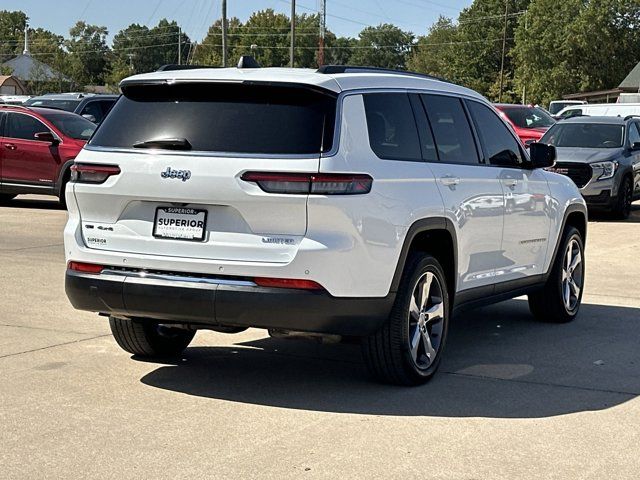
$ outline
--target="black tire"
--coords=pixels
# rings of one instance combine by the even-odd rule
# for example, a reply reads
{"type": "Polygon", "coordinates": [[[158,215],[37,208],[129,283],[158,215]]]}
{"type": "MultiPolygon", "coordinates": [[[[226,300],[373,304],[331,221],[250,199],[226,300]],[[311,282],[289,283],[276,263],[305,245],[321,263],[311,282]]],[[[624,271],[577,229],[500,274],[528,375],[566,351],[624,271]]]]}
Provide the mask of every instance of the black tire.
{"type": "Polygon", "coordinates": [[[0,194],[0,204],[6,203],[16,197],[16,195],[14,194],[0,194]]]}
{"type": "Polygon", "coordinates": [[[400,385],[420,385],[431,379],[437,370],[445,347],[449,320],[449,293],[442,267],[436,258],[425,254],[416,254],[410,257],[405,268],[391,313],[384,325],[377,333],[363,339],[362,348],[365,364],[372,375],[381,382],[400,385]],[[412,299],[423,281],[431,278],[427,301],[413,310],[421,312],[417,317],[422,319],[422,324],[411,312],[412,299]],[[440,312],[429,319],[425,319],[426,312],[436,309],[440,312]],[[429,345],[435,358],[427,355],[427,336],[429,345]],[[412,338],[416,340],[413,344],[419,347],[412,350],[412,338]],[[433,303],[432,307],[427,310],[427,303],[433,303]],[[431,291],[435,284],[439,290],[431,291]],[[433,281],[437,278],[437,286],[433,281]],[[420,355],[420,347],[424,354],[420,355]]]}
{"type": "Polygon", "coordinates": [[[585,268],[584,255],[584,243],[580,233],[575,227],[566,227],[560,246],[549,277],[543,289],[528,295],[529,309],[537,320],[550,323],[566,323],[575,319],[578,314],[584,289],[585,268]],[[565,282],[563,273],[567,259],[569,245],[572,245],[572,252],[578,250],[580,254],[580,265],[573,270],[571,277],[579,288],[578,295],[569,285],[569,300],[568,305],[565,299],[565,282]]]}
{"type": "Polygon", "coordinates": [[[632,180],[629,176],[625,176],[623,179],[619,189],[617,198],[614,206],[612,210],[612,215],[617,219],[625,220],[630,216],[633,199],[633,185],[632,180]]]}
{"type": "Polygon", "coordinates": [[[112,333],[119,346],[124,350],[132,354],[143,357],[170,357],[179,355],[185,350],[195,335],[195,331],[165,326],[151,320],[124,319],[111,316],[109,320],[112,333]]]}
{"type": "Polygon", "coordinates": [[[65,177],[62,182],[60,189],[58,199],[59,197],[59,203],[62,208],[66,209],[67,207],[65,193],[66,195],[66,190],[69,180],[68,174],[65,174],[65,177]]]}

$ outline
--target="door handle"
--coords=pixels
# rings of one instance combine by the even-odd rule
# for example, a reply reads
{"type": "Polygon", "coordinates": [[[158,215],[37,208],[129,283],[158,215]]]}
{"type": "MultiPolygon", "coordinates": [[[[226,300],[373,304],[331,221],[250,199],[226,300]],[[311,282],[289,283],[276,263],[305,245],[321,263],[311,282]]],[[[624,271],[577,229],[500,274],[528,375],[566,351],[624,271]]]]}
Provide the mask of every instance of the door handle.
{"type": "Polygon", "coordinates": [[[14,144],[10,143],[5,143],[5,148],[9,150],[16,150],[17,148],[18,147],[14,144]]]}
{"type": "Polygon", "coordinates": [[[448,175],[447,176],[441,177],[440,180],[443,185],[448,186],[454,186],[459,184],[460,182],[460,177],[456,177],[448,175]]]}
{"type": "Polygon", "coordinates": [[[506,186],[512,189],[514,189],[518,184],[518,180],[516,179],[504,179],[503,181],[506,186]]]}

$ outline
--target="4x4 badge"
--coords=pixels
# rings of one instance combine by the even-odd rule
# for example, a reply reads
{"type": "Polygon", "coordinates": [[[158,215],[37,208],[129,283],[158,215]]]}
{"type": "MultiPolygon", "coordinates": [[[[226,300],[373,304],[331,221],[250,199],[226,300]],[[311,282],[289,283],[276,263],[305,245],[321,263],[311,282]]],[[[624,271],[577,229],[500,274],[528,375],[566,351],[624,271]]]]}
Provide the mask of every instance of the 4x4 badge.
{"type": "Polygon", "coordinates": [[[191,170],[174,170],[170,167],[167,167],[165,171],[161,172],[161,178],[176,178],[180,179],[184,182],[191,178],[191,170]]]}

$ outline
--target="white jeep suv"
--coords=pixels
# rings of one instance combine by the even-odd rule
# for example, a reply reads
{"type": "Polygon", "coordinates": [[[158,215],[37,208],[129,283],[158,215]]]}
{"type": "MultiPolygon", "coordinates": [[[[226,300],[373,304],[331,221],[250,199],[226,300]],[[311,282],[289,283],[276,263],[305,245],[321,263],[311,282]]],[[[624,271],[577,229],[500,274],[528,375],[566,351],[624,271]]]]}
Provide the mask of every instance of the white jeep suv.
{"type": "Polygon", "coordinates": [[[484,97],[459,86],[418,74],[331,65],[318,70],[253,68],[168,70],[130,77],[121,83],[123,95],[76,160],[67,197],[69,219],[65,231],[67,297],[76,308],[108,315],[114,338],[123,349],[140,357],[181,354],[199,328],[234,333],[253,326],[279,333],[304,332],[362,337],[364,360],[378,380],[400,384],[418,384],[432,377],[440,363],[452,314],[460,309],[528,294],[531,312],[542,321],[565,322],[576,317],[582,297],[587,212],[583,198],[570,178],[543,170],[554,163],[555,147],[533,143],[529,153],[484,97]]]}

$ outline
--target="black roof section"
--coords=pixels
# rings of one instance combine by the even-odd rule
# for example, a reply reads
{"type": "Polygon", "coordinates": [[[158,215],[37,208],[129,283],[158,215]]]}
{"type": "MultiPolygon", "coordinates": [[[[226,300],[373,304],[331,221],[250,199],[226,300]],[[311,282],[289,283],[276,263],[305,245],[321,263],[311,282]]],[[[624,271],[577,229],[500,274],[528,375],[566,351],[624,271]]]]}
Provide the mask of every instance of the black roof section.
{"type": "Polygon", "coordinates": [[[324,74],[358,73],[375,73],[390,74],[419,77],[449,83],[453,83],[443,78],[427,74],[410,71],[391,69],[378,67],[364,66],[336,65],[326,65],[318,68],[317,73],[324,74]]]}

